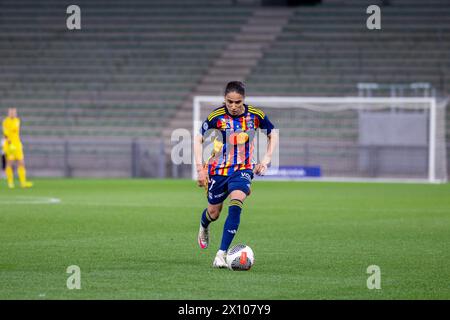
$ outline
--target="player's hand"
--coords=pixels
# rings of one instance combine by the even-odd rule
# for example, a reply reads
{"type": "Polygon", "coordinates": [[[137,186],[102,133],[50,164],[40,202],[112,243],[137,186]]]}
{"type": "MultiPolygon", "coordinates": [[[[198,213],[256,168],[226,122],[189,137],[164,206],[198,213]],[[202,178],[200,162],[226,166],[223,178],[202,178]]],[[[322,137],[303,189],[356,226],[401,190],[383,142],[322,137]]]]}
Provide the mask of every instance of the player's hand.
{"type": "Polygon", "coordinates": [[[207,170],[205,167],[200,167],[202,168],[197,168],[197,183],[199,187],[207,187],[208,183],[208,179],[207,170]]]}
{"type": "Polygon", "coordinates": [[[254,173],[261,176],[264,175],[267,170],[267,164],[263,163],[259,163],[258,165],[257,163],[254,169],[254,173]]]}

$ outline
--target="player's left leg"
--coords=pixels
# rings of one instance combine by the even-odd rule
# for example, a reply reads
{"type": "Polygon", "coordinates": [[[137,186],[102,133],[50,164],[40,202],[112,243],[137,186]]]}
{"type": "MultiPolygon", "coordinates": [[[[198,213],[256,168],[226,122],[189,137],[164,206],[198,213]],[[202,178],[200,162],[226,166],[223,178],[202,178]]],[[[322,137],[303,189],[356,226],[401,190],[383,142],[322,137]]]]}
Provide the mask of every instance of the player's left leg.
{"type": "Polygon", "coordinates": [[[26,175],[26,171],[24,157],[23,148],[21,143],[19,143],[15,151],[15,157],[18,162],[18,164],[17,173],[19,178],[20,184],[22,188],[27,188],[32,187],[33,184],[31,182],[27,181],[26,175]]]}
{"type": "Polygon", "coordinates": [[[33,186],[32,182],[28,181],[27,182],[26,174],[26,170],[24,161],[23,156],[19,158],[22,159],[18,161],[18,166],[17,171],[21,187],[24,188],[29,188],[33,186]]]}
{"type": "Polygon", "coordinates": [[[243,204],[245,199],[247,195],[244,191],[239,190],[235,190],[230,193],[230,200],[228,210],[228,215],[225,222],[223,232],[220,250],[226,252],[230,246],[233,239],[236,234],[240,224],[240,220],[243,204]]]}
{"type": "Polygon", "coordinates": [[[229,204],[228,215],[225,222],[222,235],[222,239],[221,243],[220,248],[217,253],[213,263],[213,267],[225,268],[227,267],[226,258],[227,251],[234,237],[237,232],[240,222],[240,217],[243,203],[246,197],[246,193],[240,190],[235,190],[230,193],[230,200],[229,204]]]}
{"type": "Polygon", "coordinates": [[[227,267],[226,260],[226,254],[236,234],[240,224],[240,220],[243,204],[246,198],[250,193],[251,181],[254,175],[249,171],[238,171],[230,178],[228,188],[230,191],[230,199],[228,211],[228,215],[225,222],[222,235],[222,239],[219,251],[217,253],[213,265],[216,267],[227,267]]]}

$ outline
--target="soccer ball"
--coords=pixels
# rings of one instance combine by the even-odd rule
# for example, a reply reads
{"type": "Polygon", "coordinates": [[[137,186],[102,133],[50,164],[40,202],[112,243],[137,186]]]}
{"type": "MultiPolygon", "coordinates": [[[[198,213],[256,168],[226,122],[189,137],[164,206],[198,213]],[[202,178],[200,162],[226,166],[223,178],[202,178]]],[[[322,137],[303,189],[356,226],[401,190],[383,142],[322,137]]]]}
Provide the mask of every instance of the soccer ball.
{"type": "Polygon", "coordinates": [[[226,259],[227,263],[229,269],[237,271],[247,271],[253,266],[254,262],[254,254],[252,249],[248,246],[244,244],[237,244],[228,250],[226,259]]]}

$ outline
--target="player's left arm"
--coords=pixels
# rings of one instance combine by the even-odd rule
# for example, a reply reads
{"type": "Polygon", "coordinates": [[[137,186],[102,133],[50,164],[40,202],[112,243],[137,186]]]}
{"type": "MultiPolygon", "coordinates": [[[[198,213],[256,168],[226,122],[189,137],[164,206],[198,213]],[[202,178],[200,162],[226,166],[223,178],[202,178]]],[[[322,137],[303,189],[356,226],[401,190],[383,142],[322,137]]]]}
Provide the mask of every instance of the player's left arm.
{"type": "Polygon", "coordinates": [[[271,161],[273,153],[276,148],[278,144],[279,138],[277,130],[273,130],[274,126],[270,121],[266,114],[261,121],[260,128],[266,130],[268,142],[266,152],[262,160],[256,165],[254,169],[254,173],[258,175],[264,175],[271,161]]]}
{"type": "Polygon", "coordinates": [[[266,152],[261,162],[257,164],[256,165],[254,170],[255,174],[260,175],[264,175],[267,170],[268,166],[270,163],[272,158],[273,152],[277,146],[279,137],[276,131],[272,131],[268,136],[267,134],[268,143],[266,152]]]}

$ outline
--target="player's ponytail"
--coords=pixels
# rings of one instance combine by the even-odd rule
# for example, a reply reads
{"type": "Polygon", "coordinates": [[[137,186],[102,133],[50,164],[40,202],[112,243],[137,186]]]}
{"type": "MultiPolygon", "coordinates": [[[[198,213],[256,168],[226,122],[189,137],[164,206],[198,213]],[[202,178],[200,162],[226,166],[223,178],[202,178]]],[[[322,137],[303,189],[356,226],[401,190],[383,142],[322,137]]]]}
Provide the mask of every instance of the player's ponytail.
{"type": "Polygon", "coordinates": [[[224,95],[226,96],[227,94],[231,92],[235,92],[243,96],[245,96],[245,86],[243,82],[239,81],[232,81],[228,83],[225,89],[224,95]]]}

